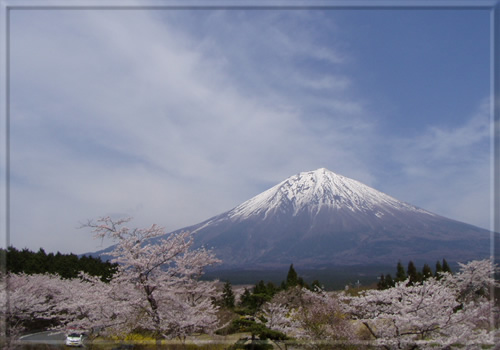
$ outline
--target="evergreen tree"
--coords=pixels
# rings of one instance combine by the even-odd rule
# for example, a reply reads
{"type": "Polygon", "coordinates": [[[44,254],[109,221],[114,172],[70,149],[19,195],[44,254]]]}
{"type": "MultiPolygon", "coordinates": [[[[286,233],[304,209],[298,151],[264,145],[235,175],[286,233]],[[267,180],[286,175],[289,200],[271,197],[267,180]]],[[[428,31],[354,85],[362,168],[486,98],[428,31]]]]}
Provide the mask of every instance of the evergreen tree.
{"type": "Polygon", "coordinates": [[[251,292],[246,288],[245,288],[243,293],[240,298],[240,303],[238,303],[242,306],[247,306],[251,304],[251,292]]]}
{"type": "Polygon", "coordinates": [[[271,282],[269,282],[266,284],[267,294],[272,295],[276,294],[278,292],[278,288],[271,282]]]}
{"type": "Polygon", "coordinates": [[[453,273],[452,272],[452,271],[446,260],[447,259],[443,259],[443,262],[442,266],[443,272],[453,273]]]}
{"type": "Polygon", "coordinates": [[[226,282],[224,285],[222,293],[222,302],[223,306],[224,306],[231,309],[234,308],[235,304],[235,296],[230,282],[226,282]]]}
{"type": "Polygon", "coordinates": [[[297,286],[299,282],[298,277],[298,275],[293,266],[293,264],[291,264],[291,265],[288,272],[286,280],[286,286],[287,288],[297,286]]]}
{"type": "Polygon", "coordinates": [[[249,345],[246,339],[239,341],[228,349],[267,350],[271,350],[275,347],[265,341],[269,339],[277,344],[289,338],[282,332],[267,328],[264,323],[256,321],[252,319],[239,318],[232,321],[229,326],[228,326],[222,330],[218,330],[215,334],[231,334],[244,332],[246,333],[250,333],[249,345]]]}
{"type": "Polygon", "coordinates": [[[397,267],[396,277],[395,281],[397,282],[401,282],[405,280],[406,280],[407,276],[406,275],[405,270],[401,262],[402,261],[399,261],[397,267]]]}
{"type": "Polygon", "coordinates": [[[253,294],[267,294],[267,288],[264,281],[262,280],[260,280],[255,286],[253,289],[253,294]]]}
{"type": "Polygon", "coordinates": [[[407,272],[408,278],[409,276],[409,280],[408,284],[410,285],[414,285],[414,284],[419,282],[419,278],[417,270],[413,262],[414,261],[410,261],[408,265],[407,272]]]}
{"type": "Polygon", "coordinates": [[[424,264],[422,271],[422,274],[423,280],[427,280],[430,277],[432,277],[432,271],[429,265],[428,264],[424,264]]]}
{"type": "Polygon", "coordinates": [[[33,252],[25,248],[21,252],[12,246],[5,249],[0,249],[6,258],[6,270],[11,273],[42,274],[46,273],[53,274],[57,274],[63,278],[76,278],[81,270],[93,276],[99,276],[103,282],[109,282],[117,270],[118,264],[113,264],[109,262],[102,262],[100,258],[97,258],[85,256],[79,257],[74,254],[62,254],[58,251],[56,255],[52,253],[47,254],[43,248],[40,248],[38,252],[33,252]]]}
{"type": "Polygon", "coordinates": [[[238,311],[248,314],[253,314],[264,304],[272,299],[277,290],[272,283],[267,285],[261,280],[253,287],[252,291],[246,289],[241,297],[239,305],[243,310],[238,311]]]}
{"type": "Polygon", "coordinates": [[[439,273],[443,272],[443,269],[441,264],[438,260],[436,263],[436,268],[434,276],[438,279],[442,278],[441,277],[441,274],[439,273]]]}
{"type": "Polygon", "coordinates": [[[380,277],[379,281],[377,284],[377,289],[379,290],[383,290],[391,288],[395,286],[395,283],[391,275],[392,274],[386,274],[384,277],[383,273],[380,277]]]}
{"type": "Polygon", "coordinates": [[[395,283],[391,275],[389,274],[388,273],[385,277],[385,283],[387,287],[386,288],[386,289],[391,288],[395,286],[395,283]]]}

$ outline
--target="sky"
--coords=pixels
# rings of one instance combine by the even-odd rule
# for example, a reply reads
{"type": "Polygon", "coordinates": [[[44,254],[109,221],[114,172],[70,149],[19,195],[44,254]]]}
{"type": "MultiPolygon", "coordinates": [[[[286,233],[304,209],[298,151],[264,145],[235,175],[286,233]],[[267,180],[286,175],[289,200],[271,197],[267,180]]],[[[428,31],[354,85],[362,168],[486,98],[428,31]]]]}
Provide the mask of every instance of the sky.
{"type": "Polygon", "coordinates": [[[7,243],[17,248],[79,254],[101,249],[108,243],[93,239],[90,230],[80,227],[89,220],[104,216],[132,216],[131,226],[142,227],[157,223],[168,232],[206,220],[230,209],[295,174],[323,167],[364,183],[394,197],[444,216],[488,229],[490,225],[490,15],[488,10],[432,9],[261,9],[251,8],[157,9],[133,8],[83,9],[33,9],[11,10],[9,33],[10,236],[7,243]]]}

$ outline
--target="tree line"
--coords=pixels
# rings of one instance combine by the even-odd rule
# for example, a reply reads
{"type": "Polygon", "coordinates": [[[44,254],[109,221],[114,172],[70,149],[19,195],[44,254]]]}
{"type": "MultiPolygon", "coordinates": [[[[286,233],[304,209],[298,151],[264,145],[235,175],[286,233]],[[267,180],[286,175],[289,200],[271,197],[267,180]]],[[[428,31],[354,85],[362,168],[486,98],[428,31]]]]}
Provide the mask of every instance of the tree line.
{"type": "Polygon", "coordinates": [[[230,282],[226,282],[223,288],[220,305],[233,310],[240,315],[252,315],[264,304],[269,301],[278,293],[295,287],[304,288],[310,290],[315,290],[322,287],[320,282],[318,280],[314,280],[310,285],[304,281],[304,279],[298,275],[292,263],[290,266],[285,280],[278,286],[271,282],[266,282],[262,279],[251,289],[246,288],[237,303],[230,282]]]}
{"type": "Polygon", "coordinates": [[[422,270],[418,271],[414,263],[410,259],[406,272],[403,265],[399,260],[396,269],[395,279],[390,274],[381,274],[381,275],[377,284],[377,289],[382,290],[394,287],[396,283],[404,281],[407,279],[410,286],[416,283],[420,283],[432,277],[439,279],[442,277],[443,273],[452,273],[452,270],[446,260],[445,258],[441,261],[443,262],[437,261],[435,267],[435,271],[433,274],[432,270],[428,264],[424,264],[422,270]]]}
{"type": "Polygon", "coordinates": [[[50,253],[46,253],[44,249],[40,248],[36,253],[26,248],[19,250],[11,246],[6,249],[0,249],[0,254],[5,257],[6,265],[6,272],[11,273],[18,274],[22,273],[30,275],[37,274],[56,274],[65,279],[76,278],[81,271],[93,276],[99,277],[103,282],[109,282],[117,270],[117,264],[106,261],[102,261],[100,257],[84,256],[78,256],[74,254],[50,253]]]}

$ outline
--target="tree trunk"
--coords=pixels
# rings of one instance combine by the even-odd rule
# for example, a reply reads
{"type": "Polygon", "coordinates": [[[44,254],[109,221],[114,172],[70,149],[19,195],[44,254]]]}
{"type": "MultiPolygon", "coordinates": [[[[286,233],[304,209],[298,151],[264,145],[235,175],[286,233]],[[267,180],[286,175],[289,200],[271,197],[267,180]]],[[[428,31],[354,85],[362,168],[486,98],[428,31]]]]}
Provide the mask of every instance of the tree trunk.
{"type": "Polygon", "coordinates": [[[158,304],[156,300],[153,295],[153,287],[152,289],[148,284],[144,285],[144,290],[146,294],[147,299],[151,309],[151,315],[155,330],[155,337],[157,340],[157,346],[161,339],[161,334],[162,334],[161,330],[160,319],[158,311],[158,304]]]}

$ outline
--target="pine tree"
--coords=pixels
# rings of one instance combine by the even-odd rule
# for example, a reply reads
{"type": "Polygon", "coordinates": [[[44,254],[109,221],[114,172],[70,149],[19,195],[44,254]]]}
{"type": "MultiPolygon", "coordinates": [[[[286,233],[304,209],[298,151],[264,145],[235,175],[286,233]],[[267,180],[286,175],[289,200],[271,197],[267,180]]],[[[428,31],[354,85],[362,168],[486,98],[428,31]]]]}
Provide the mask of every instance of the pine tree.
{"type": "Polygon", "coordinates": [[[231,309],[234,308],[235,304],[235,296],[230,282],[226,282],[224,285],[222,293],[222,302],[223,306],[224,306],[231,309]]]}
{"type": "Polygon", "coordinates": [[[409,261],[407,272],[409,279],[408,285],[413,285],[418,282],[419,282],[419,278],[416,267],[415,266],[413,262],[414,261],[409,261]]]}
{"type": "Polygon", "coordinates": [[[395,283],[391,275],[392,274],[387,274],[385,277],[385,281],[387,288],[385,289],[391,288],[395,286],[395,283]]]}
{"type": "Polygon", "coordinates": [[[453,273],[452,272],[452,271],[446,260],[447,259],[443,259],[443,265],[442,263],[443,272],[453,273]]]}
{"type": "Polygon", "coordinates": [[[13,273],[40,274],[46,273],[57,274],[64,278],[77,278],[80,270],[93,276],[99,276],[103,282],[109,282],[118,269],[118,264],[107,261],[103,262],[99,257],[97,258],[86,256],[79,257],[74,254],[48,253],[41,247],[38,252],[31,251],[26,248],[20,251],[11,246],[6,250],[0,249],[6,257],[6,271],[13,273]]]}
{"type": "Polygon", "coordinates": [[[434,276],[438,279],[442,278],[441,277],[441,272],[443,272],[443,269],[441,264],[438,260],[436,263],[436,268],[434,276]]]}
{"type": "Polygon", "coordinates": [[[278,289],[272,282],[268,282],[266,285],[267,293],[268,294],[272,296],[277,293],[278,289]]]}
{"type": "Polygon", "coordinates": [[[260,280],[255,286],[253,289],[253,294],[267,294],[267,289],[264,281],[262,280],[260,280]]]}
{"type": "Polygon", "coordinates": [[[298,280],[298,276],[293,266],[293,264],[291,264],[291,265],[288,272],[286,280],[286,286],[287,288],[297,286],[299,281],[298,280]]]}
{"type": "Polygon", "coordinates": [[[246,288],[245,288],[243,293],[240,298],[240,305],[243,306],[249,306],[251,303],[251,295],[250,291],[246,288]]]}
{"type": "Polygon", "coordinates": [[[426,280],[430,277],[432,277],[432,271],[429,265],[428,264],[424,264],[422,271],[423,280],[426,280]]]}
{"type": "Polygon", "coordinates": [[[397,267],[397,269],[395,281],[397,282],[401,282],[405,280],[406,280],[407,277],[403,266],[401,262],[402,261],[399,261],[397,267]]]}

